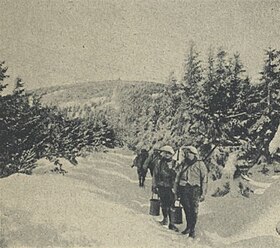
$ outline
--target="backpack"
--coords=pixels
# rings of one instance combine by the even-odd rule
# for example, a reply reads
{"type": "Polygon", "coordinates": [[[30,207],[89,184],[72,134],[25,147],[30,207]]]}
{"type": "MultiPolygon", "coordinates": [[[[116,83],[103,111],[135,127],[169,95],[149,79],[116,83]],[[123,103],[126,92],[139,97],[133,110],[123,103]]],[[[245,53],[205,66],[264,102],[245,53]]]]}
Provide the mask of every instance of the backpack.
{"type": "Polygon", "coordinates": [[[137,155],[133,162],[133,165],[140,169],[141,168],[142,168],[144,163],[147,158],[148,154],[144,153],[141,153],[137,155]]]}

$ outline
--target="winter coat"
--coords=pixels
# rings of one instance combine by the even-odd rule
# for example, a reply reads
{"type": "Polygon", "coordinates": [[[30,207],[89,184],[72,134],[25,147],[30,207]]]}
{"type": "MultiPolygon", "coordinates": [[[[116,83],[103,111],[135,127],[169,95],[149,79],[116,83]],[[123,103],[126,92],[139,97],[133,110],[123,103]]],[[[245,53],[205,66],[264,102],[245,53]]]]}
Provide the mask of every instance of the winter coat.
{"type": "Polygon", "coordinates": [[[173,186],[176,175],[176,172],[173,170],[172,165],[172,161],[168,162],[163,158],[161,160],[157,160],[155,163],[153,178],[153,183],[152,181],[153,187],[157,187],[161,186],[164,187],[168,187],[172,188],[173,186]]]}
{"type": "Polygon", "coordinates": [[[154,153],[151,153],[145,161],[143,165],[143,169],[146,170],[151,169],[153,171],[154,168],[156,163],[160,158],[159,159],[159,155],[157,155],[157,154],[153,152],[154,153]]]}
{"type": "Polygon", "coordinates": [[[185,186],[188,184],[192,186],[196,185],[200,187],[202,194],[203,194],[207,193],[205,192],[207,187],[208,179],[208,171],[206,166],[204,162],[200,160],[196,160],[193,164],[188,164],[184,161],[179,167],[177,173],[174,186],[174,190],[177,191],[178,186],[185,186]]]}
{"type": "Polygon", "coordinates": [[[131,167],[137,167],[139,169],[143,169],[143,167],[144,163],[148,156],[148,153],[141,153],[139,154],[138,154],[135,158],[133,162],[133,166],[131,167]]]}

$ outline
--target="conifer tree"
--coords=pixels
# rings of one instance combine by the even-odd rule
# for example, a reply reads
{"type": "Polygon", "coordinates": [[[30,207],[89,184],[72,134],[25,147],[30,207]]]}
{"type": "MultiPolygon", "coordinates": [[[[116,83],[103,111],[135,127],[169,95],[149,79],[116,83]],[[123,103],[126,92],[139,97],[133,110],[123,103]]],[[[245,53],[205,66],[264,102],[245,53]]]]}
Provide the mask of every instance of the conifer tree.
{"type": "Polygon", "coordinates": [[[280,89],[280,51],[271,48],[266,51],[263,69],[261,73],[261,83],[254,88],[254,94],[252,94],[254,100],[251,105],[256,117],[254,118],[255,123],[250,127],[250,137],[253,143],[256,148],[254,152],[259,155],[255,159],[256,162],[261,155],[265,156],[268,162],[271,163],[271,158],[268,147],[270,142],[274,135],[278,127],[280,119],[280,99],[279,95],[280,89]]]}
{"type": "Polygon", "coordinates": [[[228,59],[225,50],[219,49],[215,59],[211,52],[208,58],[208,67],[206,79],[203,85],[203,107],[204,111],[200,114],[204,120],[204,123],[208,138],[214,143],[216,139],[220,142],[233,142],[237,136],[244,132],[244,128],[241,124],[245,114],[244,109],[246,105],[242,101],[246,99],[250,87],[248,77],[243,75],[245,71],[237,53],[233,58],[228,59]]]}
{"type": "Polygon", "coordinates": [[[191,44],[189,51],[184,62],[184,72],[183,77],[180,83],[178,84],[177,89],[175,94],[173,93],[180,101],[178,106],[176,106],[176,111],[173,118],[171,122],[172,132],[172,138],[177,141],[178,145],[181,145],[187,142],[187,141],[196,144],[198,139],[198,135],[192,135],[193,131],[190,129],[198,129],[195,120],[196,116],[200,114],[201,88],[203,77],[203,69],[199,58],[199,54],[196,50],[194,44],[191,44]]]}
{"type": "MultiPolygon", "coordinates": [[[[9,77],[6,73],[8,68],[6,67],[4,67],[5,62],[3,61],[4,62],[0,62],[0,93],[6,88],[7,84],[3,84],[3,82],[5,78],[9,77]]],[[[0,96],[1,98],[1,93],[0,96]]]]}
{"type": "Polygon", "coordinates": [[[199,54],[195,49],[195,45],[191,44],[188,54],[184,62],[184,75],[182,81],[182,83],[184,87],[184,100],[183,98],[184,104],[186,109],[191,110],[192,110],[195,104],[199,101],[200,97],[200,87],[202,83],[203,79],[203,69],[201,64],[201,60],[199,58],[199,54]]]}

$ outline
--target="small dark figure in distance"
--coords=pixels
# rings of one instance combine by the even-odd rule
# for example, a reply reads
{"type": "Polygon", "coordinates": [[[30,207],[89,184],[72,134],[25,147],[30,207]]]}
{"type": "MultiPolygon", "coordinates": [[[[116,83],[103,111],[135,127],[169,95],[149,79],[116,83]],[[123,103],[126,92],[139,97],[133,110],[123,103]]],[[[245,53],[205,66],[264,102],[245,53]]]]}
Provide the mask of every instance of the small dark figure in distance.
{"type": "Polygon", "coordinates": [[[132,168],[135,167],[137,168],[137,172],[139,181],[139,187],[143,187],[144,185],[145,179],[147,172],[148,171],[143,168],[144,163],[148,156],[148,153],[146,149],[141,149],[140,153],[136,156],[133,162],[132,168]]]}

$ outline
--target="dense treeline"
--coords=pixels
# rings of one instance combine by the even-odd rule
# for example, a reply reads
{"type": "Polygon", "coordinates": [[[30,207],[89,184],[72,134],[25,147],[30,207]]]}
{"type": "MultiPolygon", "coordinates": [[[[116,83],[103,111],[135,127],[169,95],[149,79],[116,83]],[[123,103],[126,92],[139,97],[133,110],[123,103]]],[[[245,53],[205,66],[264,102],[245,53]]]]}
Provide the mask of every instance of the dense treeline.
{"type": "MultiPolygon", "coordinates": [[[[100,95],[92,94],[92,98],[85,101],[83,100],[88,96],[81,91],[79,101],[72,92],[67,92],[64,94],[71,94],[72,98],[70,102],[58,104],[60,109],[70,118],[80,117],[99,121],[106,120],[114,130],[119,140],[121,140],[123,145],[127,145],[131,148],[139,147],[144,145],[142,141],[146,140],[148,145],[151,140],[150,135],[157,130],[150,127],[150,122],[153,121],[154,106],[156,101],[155,98],[164,92],[165,86],[164,84],[144,82],[130,82],[115,81],[108,83],[103,83],[108,87],[103,94],[100,95]],[[107,91],[111,91],[110,97],[107,97],[107,91]]],[[[53,104],[53,101],[47,100],[52,104],[53,104]]],[[[91,84],[87,86],[91,89],[91,84]]],[[[93,89],[97,86],[93,84],[93,89]]],[[[87,88],[87,91],[92,90],[87,88]]]]}
{"type": "Polygon", "coordinates": [[[113,88],[111,97],[102,102],[89,105],[69,107],[65,109],[68,114],[77,115],[94,116],[95,119],[106,119],[114,129],[119,139],[131,149],[149,148],[154,145],[159,146],[165,143],[169,143],[175,148],[183,144],[192,144],[199,147],[205,157],[216,146],[221,150],[227,150],[229,146],[235,146],[240,148],[239,157],[250,164],[256,163],[260,157],[265,157],[267,162],[271,163],[271,156],[268,150],[268,146],[276,131],[279,124],[280,84],[279,80],[280,52],[274,49],[270,49],[265,52],[265,58],[259,81],[252,81],[248,76],[238,54],[231,56],[224,50],[210,51],[207,61],[201,61],[199,54],[192,45],[185,60],[184,76],[178,81],[171,72],[166,84],[140,84],[116,84],[113,88]]]}
{"type": "MultiPolygon", "coordinates": [[[[19,79],[12,95],[0,96],[1,111],[0,115],[1,121],[0,133],[2,142],[0,160],[2,174],[19,171],[28,171],[34,165],[34,161],[42,157],[56,158],[65,157],[75,164],[75,157],[80,155],[81,151],[87,147],[95,148],[102,145],[113,147],[118,144],[125,145],[134,150],[156,146],[168,143],[176,148],[183,144],[192,144],[200,148],[203,157],[216,147],[221,150],[236,146],[240,149],[239,158],[245,160],[247,164],[255,164],[262,155],[270,164],[272,158],[268,150],[269,144],[275,133],[279,124],[280,91],[280,51],[271,48],[265,52],[265,58],[259,81],[252,81],[248,76],[238,54],[231,56],[224,50],[210,51],[207,61],[201,61],[199,54],[192,45],[186,57],[183,78],[178,80],[172,72],[165,84],[126,82],[121,81],[100,83],[95,85],[88,83],[82,86],[68,86],[60,90],[64,90],[68,87],[71,93],[65,95],[63,103],[75,102],[71,105],[51,106],[42,105],[40,99],[25,91],[22,83],[19,79]]],[[[5,88],[4,81],[7,69],[1,62],[0,79],[0,92],[5,88]]],[[[49,96],[57,91],[53,88],[49,96]]],[[[61,98],[60,94],[53,94],[57,98],[61,98]]]]}
{"type": "MultiPolygon", "coordinates": [[[[67,159],[74,164],[78,163],[75,158],[80,155],[84,151],[90,149],[95,149],[101,146],[114,147],[117,143],[114,131],[110,128],[105,120],[98,122],[91,119],[69,118],[55,107],[50,107],[42,106],[39,97],[25,91],[23,83],[21,79],[17,79],[15,88],[12,94],[6,95],[0,95],[0,155],[0,177],[7,176],[15,172],[30,173],[34,167],[34,163],[40,158],[45,157],[54,161],[62,157],[67,159]]],[[[5,88],[4,80],[7,76],[6,73],[7,69],[2,62],[0,65],[0,91],[2,92],[5,88]]]]}
{"type": "Polygon", "coordinates": [[[216,146],[222,149],[229,146],[236,146],[240,147],[239,158],[244,159],[250,164],[256,163],[261,156],[265,157],[268,163],[272,161],[268,150],[268,146],[276,131],[279,124],[280,84],[280,51],[273,49],[266,50],[263,67],[260,73],[260,80],[253,83],[246,73],[238,53],[230,57],[225,50],[219,49],[215,54],[212,50],[208,56],[208,61],[200,61],[199,54],[192,45],[186,58],[184,74],[182,80],[177,80],[171,72],[167,84],[153,88],[149,84],[144,87],[130,86],[118,93],[119,109],[107,108],[99,111],[110,117],[110,121],[121,136],[122,140],[132,149],[149,148],[153,145],[168,143],[175,147],[185,144],[192,144],[198,146],[205,155],[216,146]]]}

